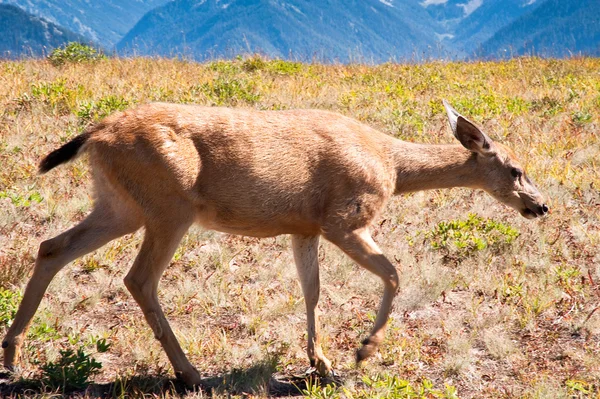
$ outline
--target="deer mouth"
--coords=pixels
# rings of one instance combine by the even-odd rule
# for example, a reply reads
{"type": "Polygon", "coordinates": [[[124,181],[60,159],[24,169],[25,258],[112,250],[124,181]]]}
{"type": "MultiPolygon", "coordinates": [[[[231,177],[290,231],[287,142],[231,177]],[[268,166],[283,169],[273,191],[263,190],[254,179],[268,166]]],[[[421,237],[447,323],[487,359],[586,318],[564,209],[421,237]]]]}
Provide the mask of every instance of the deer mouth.
{"type": "Polygon", "coordinates": [[[522,212],[520,212],[522,216],[528,219],[534,219],[541,215],[539,215],[535,212],[527,208],[524,209],[520,211],[522,212]]]}
{"type": "Polygon", "coordinates": [[[529,208],[525,208],[520,211],[521,215],[528,219],[532,219],[537,218],[543,216],[547,214],[549,210],[547,206],[545,204],[540,206],[539,206],[534,209],[529,208]]]}

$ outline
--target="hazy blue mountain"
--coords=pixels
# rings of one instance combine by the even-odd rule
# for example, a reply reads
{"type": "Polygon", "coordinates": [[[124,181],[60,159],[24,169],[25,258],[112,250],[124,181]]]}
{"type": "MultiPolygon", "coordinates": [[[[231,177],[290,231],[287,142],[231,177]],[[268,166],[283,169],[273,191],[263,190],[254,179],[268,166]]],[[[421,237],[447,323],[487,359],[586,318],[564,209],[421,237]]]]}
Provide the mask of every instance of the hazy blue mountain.
{"type": "Polygon", "coordinates": [[[72,41],[89,42],[87,39],[62,27],[56,25],[42,18],[33,15],[15,6],[6,4],[0,4],[0,57],[5,58],[36,57],[44,56],[49,54],[51,50],[72,41]]]}
{"type": "Polygon", "coordinates": [[[435,20],[445,23],[462,20],[465,16],[465,9],[461,5],[465,4],[466,0],[449,0],[443,1],[427,0],[419,1],[419,2],[435,20]]]}
{"type": "Polygon", "coordinates": [[[439,54],[439,44],[435,32],[440,29],[423,7],[413,0],[267,0],[175,0],[147,13],[117,46],[118,52],[127,54],[175,56],[182,55],[196,59],[231,56],[236,54],[258,52],[270,56],[310,60],[314,58],[324,61],[338,60],[344,62],[354,60],[380,62],[392,59],[415,60],[439,54]]]}
{"type": "Polygon", "coordinates": [[[532,11],[495,33],[493,37],[483,43],[475,53],[475,57],[494,58],[507,58],[514,55],[536,55],[548,57],[562,57],[581,54],[596,56],[600,56],[600,2],[596,0],[547,0],[532,11]]]}
{"type": "Polygon", "coordinates": [[[96,42],[123,55],[138,55],[179,56],[199,60],[253,53],[305,61],[375,62],[396,61],[417,61],[434,58],[494,58],[525,54],[562,57],[572,54],[599,55],[600,0],[284,0],[0,0],[0,3],[16,4],[32,14],[43,17],[37,19],[11,8],[6,8],[0,31],[3,51],[18,54],[38,55],[68,41],[96,42]]]}
{"type": "Polygon", "coordinates": [[[155,7],[163,4],[170,0],[0,0],[0,3],[17,5],[29,13],[39,16],[88,38],[87,40],[98,43],[108,49],[112,48],[134,25],[146,12],[155,7]]]}
{"type": "Polygon", "coordinates": [[[471,54],[478,45],[490,38],[500,29],[508,25],[537,6],[543,0],[449,0],[445,1],[437,0],[425,0],[422,4],[433,18],[445,28],[444,32],[438,32],[451,53],[465,56],[471,54]]]}
{"type": "Polygon", "coordinates": [[[459,48],[467,53],[471,53],[478,45],[491,37],[500,29],[506,26],[528,12],[537,7],[541,0],[486,0],[457,26],[454,34],[453,43],[459,48]]]}

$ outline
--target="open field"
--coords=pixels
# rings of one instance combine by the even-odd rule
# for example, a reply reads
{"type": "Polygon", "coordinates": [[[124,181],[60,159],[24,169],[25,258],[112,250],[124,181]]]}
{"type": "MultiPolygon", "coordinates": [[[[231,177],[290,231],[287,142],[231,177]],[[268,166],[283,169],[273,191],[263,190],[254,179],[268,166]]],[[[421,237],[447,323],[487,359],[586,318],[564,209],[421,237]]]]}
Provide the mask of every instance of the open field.
{"type": "Polygon", "coordinates": [[[61,350],[80,348],[103,364],[92,385],[74,392],[79,396],[139,397],[143,393],[159,397],[306,396],[317,398],[425,397],[496,398],[600,398],[600,131],[600,59],[545,60],[525,58],[501,63],[433,63],[418,65],[328,66],[242,58],[203,64],[167,60],[111,59],[56,67],[45,61],[0,62],[0,337],[5,333],[31,270],[39,243],[71,227],[91,209],[92,194],[86,157],[41,176],[35,176],[39,159],[80,132],[86,125],[114,111],[153,101],[162,101],[269,109],[314,108],[333,110],[358,119],[402,140],[430,143],[453,143],[441,101],[445,97],[456,109],[479,124],[494,139],[513,147],[541,191],[549,197],[550,216],[529,222],[482,192],[460,189],[424,192],[394,198],[374,228],[374,238],[400,272],[402,284],[385,342],[376,356],[356,368],[353,353],[371,328],[382,290],[381,282],[325,241],[320,246],[322,293],[320,302],[324,350],[341,377],[337,385],[304,384],[294,377],[307,369],[304,301],[294,268],[289,238],[251,239],[193,228],[184,239],[162,281],[158,295],[187,356],[206,379],[204,390],[186,392],[173,378],[169,362],[122,281],[133,260],[143,232],[121,238],[66,267],[53,281],[35,318],[24,347],[22,372],[12,379],[0,377],[0,396],[52,397],[57,388],[41,388],[32,381],[44,376],[39,367],[58,360],[61,350]]]}

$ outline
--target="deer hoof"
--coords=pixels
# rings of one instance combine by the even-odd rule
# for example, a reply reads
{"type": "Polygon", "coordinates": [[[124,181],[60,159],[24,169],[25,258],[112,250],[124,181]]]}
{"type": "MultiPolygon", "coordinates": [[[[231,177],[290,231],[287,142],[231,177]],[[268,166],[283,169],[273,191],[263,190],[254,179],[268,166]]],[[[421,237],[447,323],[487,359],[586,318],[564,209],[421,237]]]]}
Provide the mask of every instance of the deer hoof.
{"type": "Polygon", "coordinates": [[[0,376],[4,376],[6,377],[12,375],[18,374],[20,371],[20,367],[16,365],[7,365],[5,363],[4,367],[4,370],[0,371],[0,376]]]}
{"type": "Polygon", "coordinates": [[[12,345],[9,341],[5,341],[2,343],[2,347],[4,350],[4,360],[3,362],[4,368],[12,372],[17,371],[17,366],[20,355],[20,348],[12,342],[12,345]]]}
{"type": "Polygon", "coordinates": [[[190,388],[201,384],[201,378],[198,372],[195,368],[192,368],[192,370],[187,372],[179,371],[175,372],[176,378],[183,381],[190,388]]]}
{"type": "Polygon", "coordinates": [[[312,360],[311,361],[311,366],[314,367],[319,376],[324,377],[331,377],[333,374],[331,363],[327,358],[323,357],[324,358],[319,358],[312,360]]]}
{"type": "Polygon", "coordinates": [[[357,364],[358,364],[364,360],[371,356],[376,352],[378,345],[373,341],[369,338],[366,339],[362,341],[363,346],[358,350],[356,354],[356,358],[357,364]]]}

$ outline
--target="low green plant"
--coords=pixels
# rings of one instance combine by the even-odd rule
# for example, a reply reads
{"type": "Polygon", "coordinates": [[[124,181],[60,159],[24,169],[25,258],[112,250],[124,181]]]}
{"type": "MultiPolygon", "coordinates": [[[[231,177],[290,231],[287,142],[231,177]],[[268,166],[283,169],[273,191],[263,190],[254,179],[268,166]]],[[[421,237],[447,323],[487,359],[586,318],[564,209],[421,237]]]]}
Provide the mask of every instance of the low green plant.
{"type": "Polygon", "coordinates": [[[578,379],[566,379],[565,384],[571,398],[589,398],[596,397],[600,396],[600,386],[591,383],[584,380],[578,379]]]}
{"type": "Polygon", "coordinates": [[[329,399],[340,398],[340,390],[336,388],[335,384],[329,384],[322,386],[319,381],[310,377],[306,382],[306,388],[302,389],[301,391],[304,397],[312,399],[329,399]]]}
{"type": "Polygon", "coordinates": [[[80,84],[74,85],[69,83],[67,79],[63,77],[52,81],[44,81],[33,83],[30,89],[30,93],[23,93],[17,101],[21,108],[30,108],[35,103],[41,104],[52,109],[55,114],[60,115],[66,115],[70,113],[75,109],[80,98],[84,98],[90,95],[90,89],[80,84]]]}
{"type": "Polygon", "coordinates": [[[261,96],[257,91],[254,84],[245,80],[235,79],[218,78],[213,81],[200,86],[201,91],[218,105],[239,105],[244,103],[249,104],[254,104],[258,102],[261,96]]]}
{"type": "Polygon", "coordinates": [[[71,349],[61,350],[59,359],[55,362],[48,362],[40,366],[41,374],[39,380],[43,385],[52,389],[58,389],[64,392],[69,392],[82,389],[88,384],[90,378],[101,370],[102,364],[98,362],[80,347],[75,352],[71,349]]]}
{"type": "Polygon", "coordinates": [[[558,99],[553,97],[545,96],[539,99],[535,99],[531,102],[530,107],[531,110],[540,112],[544,117],[551,117],[556,115],[564,111],[564,104],[558,99]]]}
{"type": "Polygon", "coordinates": [[[105,338],[101,338],[96,341],[96,349],[98,352],[99,353],[104,353],[108,351],[111,345],[109,342],[108,344],[105,338]]]}
{"type": "Polygon", "coordinates": [[[401,379],[397,376],[393,376],[386,374],[373,377],[363,376],[363,381],[368,389],[355,395],[349,397],[365,399],[369,398],[378,397],[394,399],[416,399],[435,398],[454,399],[458,398],[456,388],[447,384],[444,391],[434,388],[432,382],[426,379],[421,380],[420,384],[414,385],[406,380],[401,379]]]}
{"type": "Polygon", "coordinates": [[[79,108],[77,115],[80,124],[84,125],[92,121],[96,121],[105,117],[116,111],[121,111],[129,107],[132,104],[124,98],[113,95],[112,95],[101,98],[96,101],[92,101],[84,102],[79,108]]]}
{"type": "Polygon", "coordinates": [[[242,68],[243,70],[248,72],[252,72],[265,69],[267,65],[267,63],[264,59],[259,56],[255,56],[245,59],[242,63],[242,68]]]}
{"type": "Polygon", "coordinates": [[[456,388],[450,385],[446,385],[444,390],[434,388],[433,383],[426,379],[421,380],[418,384],[413,384],[406,380],[401,379],[397,376],[386,374],[379,374],[372,377],[364,376],[362,379],[363,386],[358,387],[351,389],[344,387],[338,387],[334,384],[328,384],[323,386],[317,381],[310,379],[307,381],[306,388],[302,390],[303,397],[314,399],[336,399],[340,398],[357,399],[386,398],[391,399],[427,399],[431,398],[450,399],[458,399],[456,388]]]}
{"type": "Polygon", "coordinates": [[[53,66],[58,66],[69,63],[91,62],[107,58],[102,51],[100,51],[92,46],[76,42],[70,42],[64,46],[54,49],[47,58],[53,66]]]}
{"type": "Polygon", "coordinates": [[[10,199],[12,204],[17,207],[28,207],[35,203],[39,203],[43,201],[43,197],[41,195],[38,191],[31,191],[26,194],[21,194],[13,192],[5,191],[0,191],[0,199],[6,198],[10,199]]]}
{"type": "Polygon", "coordinates": [[[239,73],[240,69],[239,65],[236,61],[219,60],[211,62],[205,66],[210,70],[222,74],[232,74],[239,73]]]}
{"type": "Polygon", "coordinates": [[[507,111],[515,115],[522,115],[530,110],[530,103],[523,99],[519,97],[514,97],[506,99],[506,107],[507,111]]]}
{"type": "Polygon", "coordinates": [[[579,110],[572,113],[571,118],[574,124],[578,126],[581,126],[592,121],[593,119],[593,115],[588,111],[590,110],[579,110]]]}
{"type": "Polygon", "coordinates": [[[16,314],[16,312],[22,296],[20,292],[8,290],[0,287],[0,327],[6,326],[10,326],[16,314]]]}
{"type": "Polygon", "coordinates": [[[445,251],[447,255],[454,255],[460,257],[465,257],[473,255],[479,251],[489,249],[498,252],[515,241],[520,233],[514,228],[492,219],[485,219],[474,214],[469,214],[467,219],[460,220],[442,221],[432,230],[425,233],[425,237],[433,249],[445,251]]]}
{"type": "Polygon", "coordinates": [[[61,337],[61,335],[54,326],[50,325],[46,322],[35,320],[32,326],[28,332],[28,339],[35,340],[43,342],[47,342],[61,337]]]}
{"type": "Polygon", "coordinates": [[[275,73],[283,75],[293,75],[298,73],[302,71],[303,65],[302,63],[277,59],[268,62],[267,65],[268,70],[275,73]]]}

